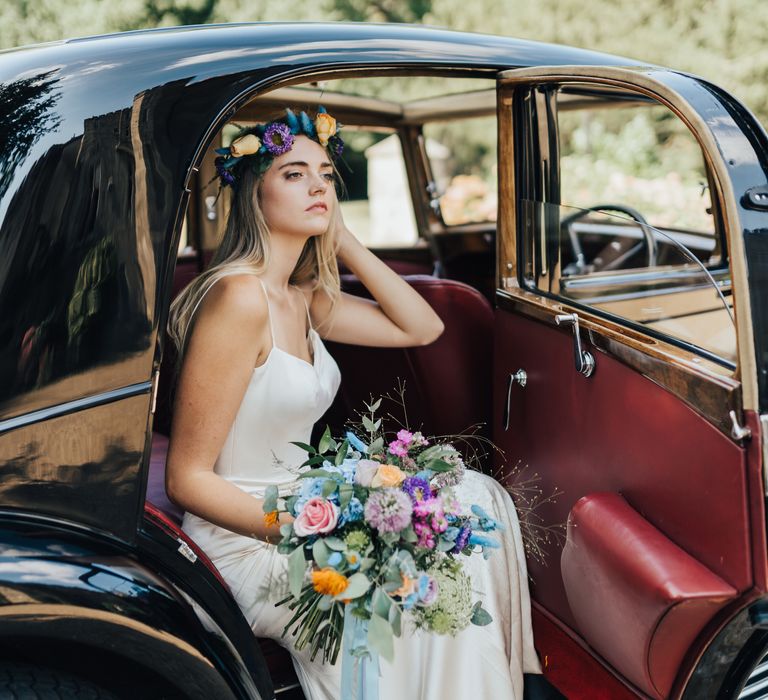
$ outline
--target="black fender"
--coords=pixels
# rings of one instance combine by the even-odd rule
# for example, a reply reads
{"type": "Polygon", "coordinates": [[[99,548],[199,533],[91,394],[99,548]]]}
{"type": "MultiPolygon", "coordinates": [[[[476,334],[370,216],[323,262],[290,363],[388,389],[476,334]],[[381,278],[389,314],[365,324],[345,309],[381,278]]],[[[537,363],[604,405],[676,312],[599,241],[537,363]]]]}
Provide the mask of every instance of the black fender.
{"type": "Polygon", "coordinates": [[[712,700],[736,700],[751,672],[768,650],[768,599],[758,599],[735,613],[721,629],[702,654],[689,678],[682,696],[682,700],[696,700],[702,698],[712,698],[712,700]]]}
{"type": "Polygon", "coordinates": [[[273,697],[272,686],[254,637],[233,640],[224,627],[238,627],[238,619],[219,621],[204,600],[214,594],[226,598],[206,581],[202,596],[194,589],[195,580],[182,587],[167,579],[140,547],[136,549],[92,531],[40,519],[0,516],[0,654],[6,659],[66,669],[126,697],[148,697],[266,700],[273,697]]]}

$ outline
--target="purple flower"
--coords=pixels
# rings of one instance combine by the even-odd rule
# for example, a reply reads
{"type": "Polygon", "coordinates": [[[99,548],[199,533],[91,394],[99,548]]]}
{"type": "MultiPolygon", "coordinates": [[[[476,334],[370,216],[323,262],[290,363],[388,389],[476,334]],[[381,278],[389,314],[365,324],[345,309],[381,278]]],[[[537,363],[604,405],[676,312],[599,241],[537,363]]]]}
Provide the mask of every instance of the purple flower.
{"type": "Polygon", "coordinates": [[[235,179],[231,172],[225,168],[223,164],[226,160],[220,156],[215,159],[215,165],[216,171],[218,175],[221,179],[225,185],[234,185],[235,179]]]}
{"type": "Polygon", "coordinates": [[[269,153],[274,156],[278,156],[290,150],[294,141],[294,137],[287,125],[281,122],[272,122],[266,129],[262,140],[269,153]]]}
{"type": "Polygon", "coordinates": [[[438,592],[438,585],[435,579],[427,574],[422,573],[418,579],[417,590],[418,596],[421,603],[426,606],[430,606],[437,600],[438,592]]]}
{"type": "Polygon", "coordinates": [[[393,488],[384,488],[370,494],[366,503],[364,513],[366,522],[374,528],[382,532],[398,533],[410,524],[413,509],[410,498],[401,490],[393,488]]]}
{"type": "Polygon", "coordinates": [[[405,479],[401,487],[411,498],[414,504],[420,501],[423,501],[432,497],[432,492],[428,481],[419,477],[413,476],[405,479]]]}
{"type": "Polygon", "coordinates": [[[434,549],[436,544],[435,534],[431,527],[426,522],[420,521],[416,521],[413,525],[417,538],[417,546],[426,549],[434,549]]]}
{"type": "Polygon", "coordinates": [[[431,529],[437,533],[442,533],[448,528],[448,522],[444,512],[442,499],[439,496],[415,502],[413,506],[414,515],[419,519],[428,524],[431,529]]]}
{"type": "Polygon", "coordinates": [[[397,434],[397,440],[401,442],[406,445],[409,445],[413,438],[413,434],[409,431],[402,428],[397,434]]]}
{"type": "Polygon", "coordinates": [[[388,447],[388,452],[393,455],[402,457],[407,455],[408,451],[407,447],[404,443],[399,440],[395,440],[390,443],[388,447]]]}
{"type": "Polygon", "coordinates": [[[470,527],[464,524],[461,528],[456,538],[454,547],[451,551],[451,553],[459,553],[466,547],[472,532],[470,527]]]}

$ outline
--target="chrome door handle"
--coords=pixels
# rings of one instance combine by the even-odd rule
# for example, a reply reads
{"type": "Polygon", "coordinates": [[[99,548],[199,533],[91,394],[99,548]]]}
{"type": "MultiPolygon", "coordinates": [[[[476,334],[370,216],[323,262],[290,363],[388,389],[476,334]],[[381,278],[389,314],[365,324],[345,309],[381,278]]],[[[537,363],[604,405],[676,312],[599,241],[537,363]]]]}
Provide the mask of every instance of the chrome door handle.
{"type": "Polygon", "coordinates": [[[595,359],[591,353],[582,349],[579,331],[579,321],[577,313],[571,314],[560,314],[555,316],[556,325],[567,324],[571,324],[574,332],[574,355],[576,370],[587,377],[591,376],[595,368],[595,359]]]}
{"type": "Polygon", "coordinates": [[[510,374],[508,378],[507,394],[503,420],[504,424],[504,431],[508,430],[510,418],[510,410],[511,392],[513,384],[518,383],[523,387],[525,387],[527,382],[527,374],[524,369],[520,369],[514,374],[510,374]]]}

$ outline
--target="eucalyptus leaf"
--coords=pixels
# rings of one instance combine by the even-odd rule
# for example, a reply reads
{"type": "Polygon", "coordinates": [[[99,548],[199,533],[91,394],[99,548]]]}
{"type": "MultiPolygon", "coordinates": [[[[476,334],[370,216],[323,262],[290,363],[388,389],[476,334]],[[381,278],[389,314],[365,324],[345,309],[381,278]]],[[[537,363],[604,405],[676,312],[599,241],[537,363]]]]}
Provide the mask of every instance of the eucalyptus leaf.
{"type": "Polygon", "coordinates": [[[373,412],[377,411],[381,404],[381,398],[379,398],[370,408],[371,412],[373,412]]]}
{"type": "Polygon", "coordinates": [[[492,616],[483,608],[481,603],[479,602],[475,605],[471,619],[471,623],[478,626],[484,626],[490,624],[492,621],[492,616]]]}
{"type": "Polygon", "coordinates": [[[288,538],[292,536],[294,531],[294,527],[292,522],[290,523],[285,523],[280,526],[280,533],[284,538],[288,538]]]}
{"type": "Polygon", "coordinates": [[[366,430],[370,433],[374,432],[374,428],[373,423],[367,416],[363,416],[362,419],[363,426],[364,426],[366,430]]]}
{"type": "Polygon", "coordinates": [[[332,441],[330,426],[326,425],[325,431],[323,433],[319,441],[318,450],[321,454],[327,452],[331,445],[332,441]]]}
{"type": "Polygon", "coordinates": [[[354,488],[352,484],[344,483],[339,485],[339,505],[341,509],[344,509],[349,503],[354,492],[354,488]]]}
{"type": "Polygon", "coordinates": [[[265,489],[264,500],[262,506],[263,512],[268,513],[277,510],[278,489],[276,485],[272,484],[265,489]]]}
{"type": "Polygon", "coordinates": [[[336,600],[354,599],[363,595],[369,590],[371,583],[367,576],[361,573],[354,573],[348,580],[348,584],[346,589],[335,597],[336,600]]]}
{"type": "Polygon", "coordinates": [[[325,499],[329,497],[339,488],[339,484],[333,480],[329,479],[323,484],[322,495],[325,499]]]}
{"type": "Polygon", "coordinates": [[[374,423],[374,429],[377,430],[378,430],[381,425],[381,419],[377,419],[374,423]]]}
{"type": "Polygon", "coordinates": [[[324,538],[324,542],[329,549],[336,551],[342,551],[346,549],[346,545],[343,540],[337,537],[333,536],[329,536],[324,538]]]}
{"type": "Polygon", "coordinates": [[[389,595],[387,595],[381,587],[376,587],[373,593],[371,601],[373,612],[383,618],[388,620],[389,610],[392,605],[392,601],[389,595]]]}
{"type": "Polygon", "coordinates": [[[373,441],[369,447],[368,452],[370,454],[374,454],[378,452],[383,449],[384,443],[384,439],[380,436],[373,441]]]}
{"type": "Polygon", "coordinates": [[[361,560],[360,567],[360,571],[363,572],[369,570],[376,563],[376,559],[367,557],[366,557],[361,560]]]}
{"type": "Polygon", "coordinates": [[[317,539],[312,546],[312,554],[314,560],[320,568],[328,567],[328,559],[330,552],[323,539],[317,539]]]}
{"type": "Polygon", "coordinates": [[[456,468],[455,465],[451,464],[440,458],[436,458],[429,461],[427,465],[429,469],[435,472],[448,472],[452,471],[456,468]]]}
{"type": "Polygon", "coordinates": [[[450,540],[446,540],[441,537],[437,545],[437,550],[441,552],[445,552],[449,551],[455,547],[455,542],[450,540]]]}
{"type": "Polygon", "coordinates": [[[327,460],[323,455],[316,455],[309,458],[303,462],[301,466],[305,466],[310,465],[319,464],[327,460]]]}
{"type": "Polygon", "coordinates": [[[389,610],[388,616],[388,620],[392,629],[394,635],[398,637],[401,635],[401,617],[402,617],[400,609],[398,605],[392,604],[389,610]]]}
{"type": "Polygon", "coordinates": [[[290,593],[296,598],[300,596],[306,569],[306,561],[304,555],[303,547],[299,546],[288,556],[288,580],[290,593]]]}
{"type": "Polygon", "coordinates": [[[307,471],[300,474],[298,478],[327,478],[331,479],[338,476],[324,469],[311,469],[307,471]]]}
{"type": "Polygon", "coordinates": [[[410,543],[418,542],[418,538],[412,525],[409,525],[400,533],[403,540],[410,543]]]}
{"type": "Polygon", "coordinates": [[[311,454],[315,454],[316,452],[315,448],[305,443],[296,441],[292,441],[289,443],[297,446],[311,454]]]}
{"type": "Polygon", "coordinates": [[[432,459],[437,456],[441,448],[441,445],[434,445],[427,448],[418,454],[416,458],[417,463],[422,464],[432,459]]]}
{"type": "Polygon", "coordinates": [[[394,646],[392,629],[388,621],[374,614],[369,622],[367,641],[369,646],[372,650],[376,651],[385,659],[392,662],[394,658],[394,646]]]}
{"type": "Polygon", "coordinates": [[[349,446],[349,442],[346,438],[342,443],[336,455],[335,460],[335,465],[338,466],[343,462],[346,457],[349,446]]]}

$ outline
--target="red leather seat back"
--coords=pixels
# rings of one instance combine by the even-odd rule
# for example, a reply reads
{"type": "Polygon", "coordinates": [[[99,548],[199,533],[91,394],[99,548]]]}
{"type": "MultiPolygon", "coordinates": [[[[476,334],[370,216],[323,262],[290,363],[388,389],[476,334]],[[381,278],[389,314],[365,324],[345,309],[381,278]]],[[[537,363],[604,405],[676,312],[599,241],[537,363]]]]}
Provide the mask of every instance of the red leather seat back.
{"type": "MultiPolygon", "coordinates": [[[[322,429],[327,421],[338,432],[344,419],[365,411],[364,402],[388,393],[395,397],[398,379],[405,383],[405,402],[407,415],[392,402],[383,402],[379,412],[380,417],[390,412],[410,428],[431,435],[457,434],[478,423],[482,424],[477,433],[488,437],[490,432],[493,331],[493,312],[489,302],[477,290],[460,282],[423,275],[410,275],[402,278],[422,295],[444,322],[445,330],[435,342],[425,346],[402,348],[373,348],[324,341],[341,369],[342,379],[336,401],[318,427],[322,429]]],[[[370,294],[358,279],[350,275],[342,275],[342,291],[370,298],[370,294]]]]}

